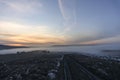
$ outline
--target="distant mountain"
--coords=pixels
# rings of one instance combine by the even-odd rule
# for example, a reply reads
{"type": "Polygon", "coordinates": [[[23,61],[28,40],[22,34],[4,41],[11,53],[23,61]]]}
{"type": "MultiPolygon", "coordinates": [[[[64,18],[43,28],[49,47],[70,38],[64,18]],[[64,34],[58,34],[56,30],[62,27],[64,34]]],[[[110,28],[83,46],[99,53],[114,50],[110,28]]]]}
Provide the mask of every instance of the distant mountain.
{"type": "Polygon", "coordinates": [[[23,46],[12,46],[4,45],[0,45],[0,50],[7,49],[20,48],[27,48],[29,47],[23,46]]]}
{"type": "Polygon", "coordinates": [[[69,45],[52,45],[52,47],[61,47],[74,46],[94,46],[98,44],[71,44],[69,45]]]}

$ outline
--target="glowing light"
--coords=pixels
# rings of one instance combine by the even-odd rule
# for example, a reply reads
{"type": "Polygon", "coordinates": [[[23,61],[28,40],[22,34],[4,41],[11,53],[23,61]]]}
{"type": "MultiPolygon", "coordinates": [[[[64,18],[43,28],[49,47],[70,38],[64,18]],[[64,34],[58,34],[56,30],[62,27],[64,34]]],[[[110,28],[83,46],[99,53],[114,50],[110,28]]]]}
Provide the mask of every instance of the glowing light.
{"type": "Polygon", "coordinates": [[[12,46],[24,46],[26,45],[20,44],[7,44],[5,45],[12,46]]]}

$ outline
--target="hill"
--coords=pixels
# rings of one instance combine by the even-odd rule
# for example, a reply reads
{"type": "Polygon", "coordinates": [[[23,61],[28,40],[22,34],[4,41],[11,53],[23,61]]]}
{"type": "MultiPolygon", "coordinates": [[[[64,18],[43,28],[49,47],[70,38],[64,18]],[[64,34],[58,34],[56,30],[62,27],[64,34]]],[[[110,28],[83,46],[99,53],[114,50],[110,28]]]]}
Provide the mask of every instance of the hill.
{"type": "Polygon", "coordinates": [[[0,45],[0,50],[7,49],[20,48],[28,48],[25,46],[12,46],[4,45],[0,45]]]}

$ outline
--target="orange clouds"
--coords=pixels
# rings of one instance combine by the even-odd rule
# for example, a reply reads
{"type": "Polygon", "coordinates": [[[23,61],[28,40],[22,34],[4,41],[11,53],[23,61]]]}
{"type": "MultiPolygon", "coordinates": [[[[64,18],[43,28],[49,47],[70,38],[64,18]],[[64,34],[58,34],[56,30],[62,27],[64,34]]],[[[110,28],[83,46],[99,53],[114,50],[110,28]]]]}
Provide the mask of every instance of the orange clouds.
{"type": "Polygon", "coordinates": [[[47,45],[52,44],[61,44],[65,42],[65,39],[63,37],[56,34],[49,28],[51,27],[45,26],[34,26],[21,24],[13,22],[0,21],[0,35],[1,39],[0,40],[4,40],[8,42],[6,43],[11,45],[11,41],[12,43],[12,45],[37,45],[42,44],[46,45],[47,43],[47,45]]]}
{"type": "Polygon", "coordinates": [[[111,43],[115,43],[120,42],[120,35],[117,36],[108,38],[95,40],[84,42],[79,43],[81,44],[102,44],[111,43]]]}
{"type": "Polygon", "coordinates": [[[20,44],[7,44],[5,45],[14,46],[24,46],[26,45],[20,44]]]}
{"type": "Polygon", "coordinates": [[[19,34],[24,34],[22,35],[27,34],[32,34],[30,33],[35,34],[40,34],[38,35],[43,34],[41,35],[51,33],[52,35],[51,31],[52,32],[50,28],[51,27],[38,25],[36,26],[31,25],[33,26],[29,25],[27,25],[19,23],[6,21],[0,21],[0,32],[2,33],[6,33],[19,34]]]}
{"type": "Polygon", "coordinates": [[[18,45],[18,46],[23,45],[21,46],[25,45],[30,46],[28,45],[33,45],[33,46],[41,44],[44,45],[57,44],[63,44],[65,41],[65,39],[56,37],[54,36],[39,36],[41,37],[34,35],[35,36],[25,35],[16,35],[18,36],[5,37],[4,39],[9,41],[10,43],[8,45],[18,45]],[[12,44],[11,43],[12,41],[14,43],[12,44]]]}

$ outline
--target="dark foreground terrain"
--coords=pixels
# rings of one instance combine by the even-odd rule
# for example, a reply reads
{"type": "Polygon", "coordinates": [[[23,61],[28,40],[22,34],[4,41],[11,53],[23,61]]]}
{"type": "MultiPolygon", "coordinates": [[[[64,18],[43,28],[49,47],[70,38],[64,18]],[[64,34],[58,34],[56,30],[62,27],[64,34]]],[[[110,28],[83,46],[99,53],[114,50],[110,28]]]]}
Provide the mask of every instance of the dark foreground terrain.
{"type": "Polygon", "coordinates": [[[19,52],[16,54],[14,54],[0,55],[0,80],[120,80],[120,62],[110,59],[105,59],[97,57],[91,56],[87,56],[75,53],[74,54],[70,53],[64,53],[66,54],[59,52],[58,54],[58,52],[40,51],[34,51],[30,52],[19,52]]]}
{"type": "Polygon", "coordinates": [[[57,77],[58,79],[56,80],[120,80],[120,62],[118,61],[117,61],[110,59],[103,59],[99,57],[89,56],[87,56],[79,54],[67,54],[65,55],[64,56],[64,57],[61,63],[61,66],[58,73],[57,77]]]}
{"type": "Polygon", "coordinates": [[[47,80],[51,79],[50,80],[55,78],[55,75],[58,69],[60,62],[59,64],[61,57],[61,55],[55,53],[51,53],[48,51],[33,51],[31,52],[23,52],[15,54],[1,55],[0,58],[0,80],[47,80]]]}

